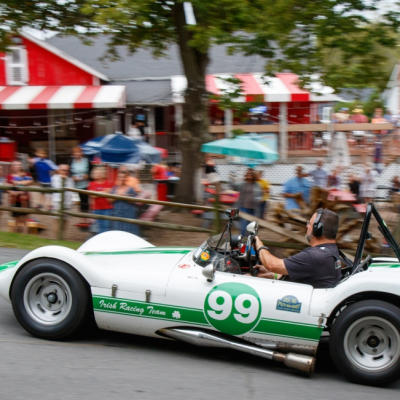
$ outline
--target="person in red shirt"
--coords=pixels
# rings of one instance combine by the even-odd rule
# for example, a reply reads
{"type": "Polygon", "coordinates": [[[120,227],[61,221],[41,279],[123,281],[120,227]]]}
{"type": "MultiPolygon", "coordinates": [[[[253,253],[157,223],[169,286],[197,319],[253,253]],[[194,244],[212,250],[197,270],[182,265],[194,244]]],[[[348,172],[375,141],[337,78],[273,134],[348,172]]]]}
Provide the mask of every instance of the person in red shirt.
{"type": "MultiPolygon", "coordinates": [[[[92,191],[110,193],[113,186],[111,182],[107,180],[107,173],[106,168],[102,166],[99,166],[92,169],[92,180],[88,186],[88,190],[92,191]]],[[[90,196],[90,206],[91,210],[94,214],[110,216],[113,208],[112,204],[107,198],[95,196],[90,196]]],[[[92,229],[93,234],[100,233],[110,230],[111,225],[111,221],[108,220],[98,219],[94,225],[92,229]]]]}
{"type": "Polygon", "coordinates": [[[151,171],[152,173],[153,180],[157,182],[157,199],[161,201],[166,201],[168,200],[167,195],[167,185],[166,181],[168,180],[168,176],[167,172],[168,172],[167,166],[166,166],[162,164],[157,164],[153,166],[151,171]]]}

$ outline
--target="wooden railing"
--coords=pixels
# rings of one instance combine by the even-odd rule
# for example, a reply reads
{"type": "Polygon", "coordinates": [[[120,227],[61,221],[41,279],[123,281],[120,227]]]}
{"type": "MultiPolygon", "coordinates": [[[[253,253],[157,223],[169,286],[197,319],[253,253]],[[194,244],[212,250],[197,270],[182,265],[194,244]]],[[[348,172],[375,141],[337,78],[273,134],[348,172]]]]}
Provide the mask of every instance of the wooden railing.
{"type": "MultiPolygon", "coordinates": [[[[315,123],[311,124],[287,124],[285,127],[287,132],[304,132],[345,131],[371,131],[390,130],[394,129],[393,124],[389,123],[333,123],[329,124],[323,123],[315,123]]],[[[279,133],[280,131],[280,124],[265,124],[261,125],[233,125],[232,129],[239,129],[245,132],[264,133],[264,132],[279,133]]],[[[226,128],[224,125],[209,125],[209,133],[224,133],[226,128]]]]}
{"type": "Polygon", "coordinates": [[[34,208],[29,208],[5,206],[0,206],[0,210],[12,212],[22,212],[37,215],[46,215],[58,217],[58,228],[57,239],[62,240],[64,235],[65,220],[67,216],[71,216],[83,218],[98,219],[126,222],[138,225],[178,231],[197,232],[203,232],[210,233],[219,231],[221,227],[220,213],[224,211],[216,201],[213,207],[201,205],[170,202],[130,197],[72,188],[64,187],[60,189],[50,188],[43,188],[28,186],[0,185],[0,190],[9,190],[25,192],[57,193],[61,193],[60,209],[53,211],[46,211],[34,208]],[[156,204],[172,208],[187,209],[193,209],[214,212],[215,216],[214,230],[206,228],[160,222],[144,221],[139,218],[137,219],[113,216],[106,216],[89,213],[85,213],[66,210],[64,201],[65,193],[69,191],[77,193],[81,193],[93,196],[125,201],[129,203],[156,204]]]}

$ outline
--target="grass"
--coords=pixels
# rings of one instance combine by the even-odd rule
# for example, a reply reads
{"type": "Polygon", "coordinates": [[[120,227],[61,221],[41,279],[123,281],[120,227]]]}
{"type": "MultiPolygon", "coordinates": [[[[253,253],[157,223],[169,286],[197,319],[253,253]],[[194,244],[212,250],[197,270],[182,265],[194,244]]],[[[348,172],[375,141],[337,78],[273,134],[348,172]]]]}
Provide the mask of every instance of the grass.
{"type": "Polygon", "coordinates": [[[0,247],[15,248],[23,249],[32,250],[39,247],[49,245],[59,245],[71,248],[76,250],[81,244],[81,242],[70,241],[62,240],[48,239],[37,237],[39,236],[25,234],[5,232],[0,232],[0,247]]]}

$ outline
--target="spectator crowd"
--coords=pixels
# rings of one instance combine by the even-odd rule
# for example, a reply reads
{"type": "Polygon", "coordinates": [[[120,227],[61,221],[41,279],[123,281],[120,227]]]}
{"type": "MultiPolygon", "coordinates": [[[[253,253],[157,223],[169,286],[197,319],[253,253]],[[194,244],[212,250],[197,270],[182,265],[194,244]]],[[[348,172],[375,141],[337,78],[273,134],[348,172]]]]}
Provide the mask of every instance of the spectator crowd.
{"type": "MultiPolygon", "coordinates": [[[[74,188],[128,197],[139,197],[139,194],[145,197],[149,195],[142,191],[140,182],[136,170],[129,168],[125,165],[121,165],[116,171],[104,165],[95,165],[83,155],[81,148],[77,146],[73,150],[70,162],[57,165],[49,159],[44,149],[38,149],[33,157],[28,159],[27,164],[15,159],[10,165],[9,172],[6,176],[3,166],[0,166],[0,184],[8,184],[13,186],[6,191],[7,197],[7,204],[12,207],[24,209],[32,207],[43,211],[58,211],[61,207],[65,210],[71,209],[75,203],[79,203],[79,211],[83,213],[92,213],[98,215],[120,217],[134,219],[138,217],[140,205],[120,199],[111,199],[85,193],[76,193],[66,190],[62,196],[61,192],[44,191],[33,197],[31,192],[20,190],[24,186],[36,186],[49,189],[74,188]]],[[[136,234],[140,234],[138,225],[126,222],[98,219],[82,218],[79,226],[87,227],[94,234],[100,233],[110,230],[122,230],[136,234]]],[[[15,232],[28,233],[29,212],[26,210],[16,211],[11,212],[13,219],[12,227],[15,232]]],[[[0,204],[6,201],[0,190],[0,204]]]]}

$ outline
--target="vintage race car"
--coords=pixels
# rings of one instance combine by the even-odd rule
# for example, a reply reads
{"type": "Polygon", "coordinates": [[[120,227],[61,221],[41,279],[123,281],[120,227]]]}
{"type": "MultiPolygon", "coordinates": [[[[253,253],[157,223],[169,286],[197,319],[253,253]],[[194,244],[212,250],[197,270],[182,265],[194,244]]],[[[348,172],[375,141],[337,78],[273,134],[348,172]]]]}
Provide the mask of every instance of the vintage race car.
{"type": "Polygon", "coordinates": [[[222,234],[210,238],[198,248],[168,247],[156,247],[141,238],[124,232],[112,231],[95,236],[87,241],[77,250],[56,246],[48,246],[36,249],[17,262],[0,265],[0,294],[11,302],[17,320],[29,332],[37,337],[49,339],[64,339],[72,336],[92,322],[100,329],[185,341],[197,345],[236,349],[283,363],[288,366],[311,374],[314,368],[316,352],[322,337],[329,340],[331,356],[339,370],[350,380],[365,384],[382,385],[397,379],[400,373],[400,250],[374,206],[370,204],[367,209],[354,262],[343,267],[343,280],[333,289],[315,289],[309,285],[277,280],[262,279],[251,275],[257,256],[252,248],[257,230],[256,222],[249,223],[247,237],[238,237],[231,234],[232,222],[238,210],[230,210],[227,226],[222,234]],[[382,232],[398,258],[362,258],[371,216],[375,217],[382,232]]]}

